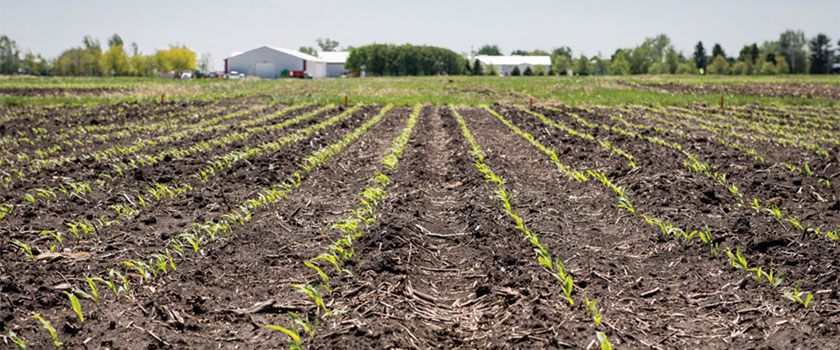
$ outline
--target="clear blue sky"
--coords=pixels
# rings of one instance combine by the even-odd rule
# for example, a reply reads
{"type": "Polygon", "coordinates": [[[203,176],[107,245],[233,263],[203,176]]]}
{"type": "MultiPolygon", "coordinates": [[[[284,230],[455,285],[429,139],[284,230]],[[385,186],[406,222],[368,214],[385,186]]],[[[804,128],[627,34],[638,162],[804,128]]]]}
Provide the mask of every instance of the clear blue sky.
{"type": "Polygon", "coordinates": [[[199,53],[211,53],[216,69],[222,69],[222,60],[233,51],[242,51],[264,45],[293,48],[315,45],[315,38],[329,37],[345,45],[358,46],[374,42],[424,44],[446,47],[458,52],[468,52],[488,43],[499,45],[506,55],[515,49],[550,49],[560,46],[570,46],[576,55],[583,53],[590,56],[599,52],[608,56],[618,48],[635,46],[645,38],[661,33],[668,34],[676,48],[690,54],[698,40],[702,40],[709,51],[716,41],[732,56],[743,44],[777,39],[780,33],[788,28],[803,30],[808,37],[822,32],[832,38],[835,46],[840,35],[840,0],[793,1],[789,0],[729,0],[680,1],[654,0],[618,1],[555,1],[441,0],[413,1],[375,0],[364,1],[338,0],[257,1],[243,0],[166,1],[152,0],[135,1],[103,0],[0,0],[0,33],[12,37],[24,49],[53,58],[69,47],[79,46],[84,35],[93,35],[105,45],[110,34],[118,33],[126,43],[137,42],[144,54],[177,43],[186,45],[199,53]]]}

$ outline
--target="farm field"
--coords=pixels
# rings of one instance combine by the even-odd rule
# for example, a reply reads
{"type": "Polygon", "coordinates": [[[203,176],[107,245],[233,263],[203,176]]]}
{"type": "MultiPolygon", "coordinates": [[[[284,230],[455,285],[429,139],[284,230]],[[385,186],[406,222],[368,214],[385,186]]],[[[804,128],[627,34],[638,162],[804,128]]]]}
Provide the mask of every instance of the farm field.
{"type": "Polygon", "coordinates": [[[698,81],[586,80],[466,80],[416,79],[417,95],[398,78],[383,86],[348,79],[335,82],[256,82],[175,84],[100,80],[7,80],[0,82],[0,95],[7,96],[0,113],[0,338],[3,348],[134,349],[396,348],[495,349],[819,349],[835,347],[840,337],[840,251],[837,244],[840,233],[840,108],[835,101],[838,85],[829,81],[726,81],[701,85],[698,81]],[[348,106],[339,91],[357,83],[348,106]]]}

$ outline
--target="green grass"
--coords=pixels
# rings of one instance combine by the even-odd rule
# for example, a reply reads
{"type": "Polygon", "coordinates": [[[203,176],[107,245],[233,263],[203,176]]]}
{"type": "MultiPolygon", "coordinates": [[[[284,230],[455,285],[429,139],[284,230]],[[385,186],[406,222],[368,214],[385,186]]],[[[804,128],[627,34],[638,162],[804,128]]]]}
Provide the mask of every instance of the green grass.
{"type": "MultiPolygon", "coordinates": [[[[225,97],[255,95],[287,103],[309,102],[314,103],[343,103],[345,94],[352,103],[394,104],[407,106],[422,103],[461,105],[500,104],[528,104],[532,97],[536,104],[563,103],[571,105],[615,105],[634,104],[657,105],[679,105],[700,102],[717,105],[720,101],[721,94],[694,95],[686,94],[672,94],[661,91],[628,88],[617,83],[620,79],[633,82],[658,83],[673,82],[691,84],[803,83],[840,84],[836,77],[816,76],[635,76],[613,77],[490,77],[436,76],[432,77],[398,77],[308,80],[291,79],[275,80],[192,80],[188,81],[142,78],[128,78],[12,77],[0,78],[0,87],[120,88],[124,91],[97,96],[25,97],[15,96],[0,97],[0,104],[92,104],[159,100],[162,93],[169,100],[215,99],[225,97]]],[[[839,101],[817,98],[778,98],[725,94],[726,104],[758,103],[765,105],[816,105],[837,106],[839,101]]]]}

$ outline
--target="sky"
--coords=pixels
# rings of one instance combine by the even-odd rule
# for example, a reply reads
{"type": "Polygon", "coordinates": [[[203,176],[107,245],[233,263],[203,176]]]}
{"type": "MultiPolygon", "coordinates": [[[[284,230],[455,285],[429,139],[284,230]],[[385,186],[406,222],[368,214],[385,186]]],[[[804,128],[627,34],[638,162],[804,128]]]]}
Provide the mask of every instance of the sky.
{"type": "Polygon", "coordinates": [[[840,32],[840,0],[715,0],[693,1],[656,0],[614,1],[592,0],[565,1],[433,0],[415,1],[379,0],[306,0],[302,1],[236,0],[150,0],[136,1],[104,0],[0,0],[0,34],[10,36],[23,49],[54,58],[67,49],[81,45],[85,34],[98,38],[106,47],[108,37],[117,32],[126,43],[136,42],[142,52],[149,54],[174,44],[183,44],[200,54],[210,53],[216,70],[223,69],[222,60],[234,51],[244,51],[265,45],[297,49],[301,46],[317,47],[316,38],[328,38],[339,41],[342,47],[379,43],[430,45],[445,47],[460,53],[468,53],[485,44],[496,44],[507,54],[515,49],[548,51],[556,47],[570,46],[576,56],[602,54],[609,57],[617,48],[634,47],[647,38],[663,33],[669,36],[674,46],[689,56],[700,39],[708,51],[716,43],[720,43],[728,55],[736,55],[744,44],[778,39],[780,33],[787,29],[802,30],[808,38],[820,33],[828,34],[836,47],[840,32]]]}

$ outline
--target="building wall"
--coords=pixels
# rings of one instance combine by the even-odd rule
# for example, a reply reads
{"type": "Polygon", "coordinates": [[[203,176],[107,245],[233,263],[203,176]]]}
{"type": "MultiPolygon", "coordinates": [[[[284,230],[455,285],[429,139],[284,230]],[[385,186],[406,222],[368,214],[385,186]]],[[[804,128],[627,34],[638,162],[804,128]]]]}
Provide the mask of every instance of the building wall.
{"type": "MultiPolygon", "coordinates": [[[[535,65],[527,64],[521,64],[519,65],[496,65],[495,67],[499,74],[503,76],[510,76],[512,71],[514,67],[519,66],[520,74],[524,73],[525,69],[530,66],[533,72],[535,65]]],[[[550,65],[544,65],[546,73],[550,69],[550,65]]]]}
{"type": "Polygon", "coordinates": [[[344,67],[344,63],[327,63],[327,77],[333,78],[336,77],[341,77],[342,75],[347,73],[347,71],[344,67]]]}
{"type": "Polygon", "coordinates": [[[303,70],[303,60],[297,57],[263,47],[250,51],[244,53],[234,57],[228,58],[228,72],[236,71],[247,76],[256,76],[256,67],[257,63],[265,63],[270,62],[274,63],[274,75],[265,78],[278,78],[283,70],[303,70]]]}

